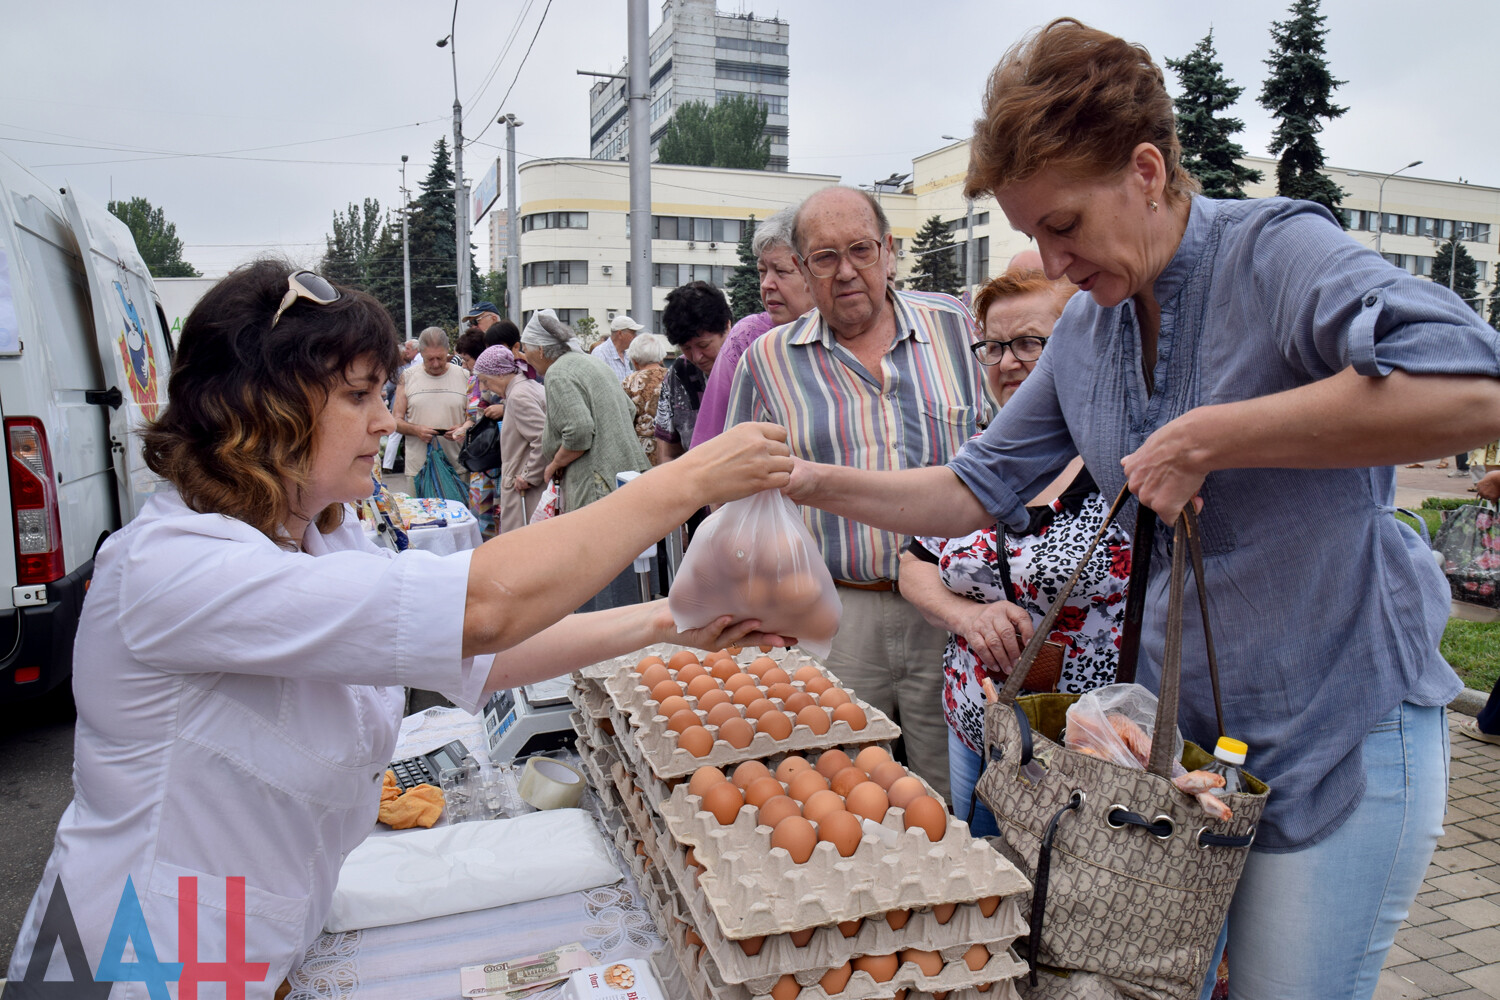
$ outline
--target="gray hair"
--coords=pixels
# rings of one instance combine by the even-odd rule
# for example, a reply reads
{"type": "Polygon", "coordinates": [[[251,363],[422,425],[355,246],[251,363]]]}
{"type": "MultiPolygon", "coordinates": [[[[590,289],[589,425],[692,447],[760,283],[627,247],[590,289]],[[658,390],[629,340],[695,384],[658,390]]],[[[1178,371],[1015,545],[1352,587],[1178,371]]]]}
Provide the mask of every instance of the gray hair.
{"type": "Polygon", "coordinates": [[[794,205],[779,210],[757,225],[752,238],[751,248],[753,256],[758,258],[769,249],[778,245],[784,245],[791,250],[793,224],[798,207],[794,205]]]}
{"type": "Polygon", "coordinates": [[[660,363],[666,355],[667,343],[666,338],[658,334],[644,332],[637,335],[627,349],[626,354],[627,359],[634,364],[645,364],[660,363]]]}
{"type": "Polygon", "coordinates": [[[544,345],[532,345],[544,358],[554,361],[569,353],[574,353],[573,348],[568,344],[551,343],[544,345]]]}
{"type": "Polygon", "coordinates": [[[446,351],[450,349],[449,339],[446,331],[438,327],[429,327],[422,330],[416,340],[420,350],[433,347],[441,347],[446,351]]]}
{"type": "Polygon", "coordinates": [[[792,228],[792,247],[800,256],[804,251],[801,242],[801,235],[799,231],[801,221],[800,216],[806,206],[825,193],[837,190],[846,190],[860,195],[870,207],[877,224],[879,238],[882,240],[891,233],[891,228],[887,217],[877,198],[869,192],[862,189],[843,185],[832,185],[813,193],[797,207],[792,228]]]}

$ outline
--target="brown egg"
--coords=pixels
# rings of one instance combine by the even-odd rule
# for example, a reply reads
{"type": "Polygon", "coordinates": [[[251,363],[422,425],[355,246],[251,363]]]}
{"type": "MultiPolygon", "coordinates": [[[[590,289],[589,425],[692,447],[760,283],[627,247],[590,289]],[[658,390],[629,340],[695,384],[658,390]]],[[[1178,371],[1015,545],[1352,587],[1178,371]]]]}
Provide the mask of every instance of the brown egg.
{"type": "Polygon", "coordinates": [[[794,1000],[801,994],[801,988],[792,974],[783,974],[772,987],[769,994],[772,1000],[794,1000]]]}
{"type": "Polygon", "coordinates": [[[849,938],[855,936],[862,925],[862,918],[856,918],[850,920],[844,921],[837,924],[838,929],[844,938],[849,938]]]}
{"type": "Polygon", "coordinates": [[[813,792],[803,803],[802,812],[807,819],[815,823],[820,822],[829,812],[844,811],[844,802],[841,796],[830,790],[824,789],[813,792]]]}
{"type": "Polygon", "coordinates": [[[855,759],[855,764],[867,773],[873,775],[874,769],[883,763],[891,761],[890,753],[878,746],[868,746],[861,750],[855,759]]]}
{"type": "Polygon", "coordinates": [[[650,694],[652,700],[659,702],[668,697],[681,696],[683,692],[682,686],[675,681],[668,678],[662,680],[652,687],[650,694]]]}
{"type": "Polygon", "coordinates": [[[778,779],[786,783],[797,773],[807,770],[812,769],[812,765],[801,755],[793,754],[784,758],[777,766],[774,773],[778,779]]]}
{"type": "Polygon", "coordinates": [[[895,781],[907,775],[906,768],[900,764],[893,761],[888,761],[877,766],[868,772],[872,780],[888,791],[895,781]]]}
{"type": "Polygon", "coordinates": [[[905,949],[899,954],[901,964],[912,963],[921,971],[923,976],[930,977],[939,975],[944,964],[940,955],[935,951],[928,951],[917,949],[905,949]]]}
{"type": "Polygon", "coordinates": [[[687,665],[700,662],[699,658],[695,653],[690,650],[680,650],[669,658],[667,662],[667,666],[675,670],[680,669],[687,665]]]}
{"type": "Polygon", "coordinates": [[[650,665],[639,672],[639,683],[650,690],[663,681],[671,679],[671,675],[667,667],[659,662],[650,665]]]}
{"type": "Polygon", "coordinates": [[[657,708],[657,714],[669,719],[677,712],[692,707],[686,699],[680,695],[673,695],[661,700],[657,708]]]}
{"type": "Polygon", "coordinates": [[[684,937],[687,944],[697,948],[702,949],[704,945],[703,940],[694,928],[689,927],[685,932],[684,937]]]}
{"type": "Polygon", "coordinates": [[[746,669],[751,674],[757,678],[763,678],[767,671],[774,669],[779,669],[775,660],[768,656],[762,655],[753,660],[746,669]]]}
{"type": "Polygon", "coordinates": [[[866,955],[855,958],[852,964],[854,971],[863,971],[870,975],[876,982],[886,982],[893,978],[901,963],[896,955],[866,955]]]}
{"type": "Polygon", "coordinates": [[[894,909],[886,912],[884,916],[887,923],[894,930],[900,930],[906,925],[912,915],[910,909],[894,909]]]}
{"type": "Polygon", "coordinates": [[[793,676],[795,680],[805,682],[811,679],[824,676],[822,672],[815,666],[811,664],[806,664],[796,670],[793,676]]]}
{"type": "Polygon", "coordinates": [[[838,772],[852,765],[852,761],[844,751],[836,749],[832,749],[824,752],[816,761],[815,768],[826,778],[832,779],[838,772]]]}
{"type": "Polygon", "coordinates": [[[891,806],[904,809],[913,799],[926,794],[926,789],[922,782],[914,776],[908,775],[895,780],[887,790],[891,806]]]}
{"type": "Polygon", "coordinates": [[[741,673],[738,666],[732,659],[721,659],[712,666],[711,675],[720,682],[726,682],[732,677],[741,673]]]}
{"type": "Polygon", "coordinates": [[[1000,900],[999,895],[983,897],[976,902],[982,916],[987,918],[993,915],[999,904],[1000,900]]]}
{"type": "Polygon", "coordinates": [[[811,678],[804,682],[804,690],[814,696],[822,694],[833,687],[833,683],[825,677],[819,677],[811,678]]]}
{"type": "Polygon", "coordinates": [[[746,803],[753,806],[759,807],[772,798],[785,797],[783,785],[773,777],[769,775],[755,780],[744,789],[746,803]]]}
{"type": "Polygon", "coordinates": [[[849,704],[853,701],[851,697],[843,688],[832,687],[818,694],[817,699],[819,705],[825,708],[832,709],[845,704],[849,704]]]}
{"type": "Polygon", "coordinates": [[[941,925],[945,925],[952,917],[956,909],[956,904],[949,902],[934,905],[933,912],[935,920],[941,925]]]}
{"type": "Polygon", "coordinates": [[[711,752],[714,741],[713,737],[703,726],[690,726],[678,736],[678,746],[693,756],[700,758],[705,757],[711,752]]]}
{"type": "Polygon", "coordinates": [[[757,732],[764,732],[772,739],[778,741],[786,739],[791,736],[794,728],[790,717],[784,712],[774,710],[762,714],[756,722],[757,732]]]}
{"type": "Polygon", "coordinates": [[[697,713],[686,707],[673,713],[668,720],[667,728],[673,732],[680,734],[689,726],[701,725],[701,721],[697,713]]]}
{"type": "Polygon", "coordinates": [[[819,979],[819,984],[827,995],[832,996],[842,993],[846,987],[853,970],[851,964],[847,961],[841,966],[828,971],[819,979]]]}
{"type": "Polygon", "coordinates": [[[814,705],[808,705],[797,712],[796,723],[800,726],[806,726],[816,735],[822,735],[827,733],[830,727],[830,720],[827,711],[814,705]]]}
{"type": "Polygon", "coordinates": [[[798,712],[807,707],[814,706],[815,703],[812,697],[804,692],[797,691],[782,701],[787,711],[794,713],[798,712]]]}
{"type": "Polygon", "coordinates": [[[723,722],[719,727],[719,737],[737,749],[743,749],[749,746],[755,735],[754,727],[742,717],[737,716],[723,722]]]}
{"type": "Polygon", "coordinates": [[[799,692],[792,684],[783,682],[784,683],[772,683],[767,685],[767,696],[772,699],[780,700],[784,704],[787,699],[799,692]]]}
{"type": "Polygon", "coordinates": [[[801,816],[801,809],[797,802],[784,794],[780,794],[770,798],[760,805],[758,811],[757,824],[774,829],[781,821],[789,816],[801,816]]]}
{"type": "Polygon", "coordinates": [[[770,839],[772,849],[780,848],[786,850],[795,864],[805,863],[811,855],[816,843],[816,833],[811,823],[801,816],[789,816],[776,825],[770,839]]]}
{"type": "Polygon", "coordinates": [[[708,671],[700,664],[694,663],[686,666],[678,670],[675,678],[679,683],[686,685],[698,677],[708,675],[708,671]]]}
{"type": "Polygon", "coordinates": [[[685,850],[684,859],[688,866],[698,869],[704,868],[697,860],[694,849],[690,847],[685,850]]]}
{"type": "Polygon", "coordinates": [[[769,768],[759,760],[748,760],[735,767],[729,779],[742,789],[746,789],[757,779],[772,776],[769,768]]]}
{"type": "Polygon", "coordinates": [[[828,780],[812,769],[795,773],[787,783],[788,794],[794,799],[804,804],[811,795],[818,791],[829,789],[828,780]]]}
{"type": "Polygon", "coordinates": [[[868,779],[864,772],[855,766],[851,765],[837,772],[831,779],[830,788],[842,796],[847,796],[852,789],[863,783],[867,783],[868,779]]]}
{"type": "Polygon", "coordinates": [[[665,667],[666,663],[661,657],[654,654],[650,654],[639,660],[635,668],[637,675],[641,673],[653,664],[659,664],[665,667]]]}
{"type": "Polygon", "coordinates": [[[726,649],[720,649],[708,653],[703,656],[702,661],[705,665],[711,665],[719,660],[727,658],[732,659],[732,655],[728,653],[726,649]]]}
{"type": "Polygon", "coordinates": [[[964,953],[963,960],[971,971],[976,971],[984,967],[990,961],[990,954],[987,948],[982,944],[975,944],[964,953]]]}
{"type": "MultiPolygon", "coordinates": [[[[732,697],[725,691],[715,685],[709,690],[698,696],[698,710],[706,712],[718,705],[732,703],[732,697]]],[[[711,678],[707,678],[710,684],[714,684],[711,678]]]]}
{"type": "Polygon", "coordinates": [[[768,654],[775,649],[775,645],[762,644],[757,647],[760,652],[768,654]]]}
{"type": "Polygon", "coordinates": [[[727,780],[723,772],[717,767],[710,765],[704,765],[697,768],[689,780],[688,789],[689,794],[696,795],[700,797],[710,788],[727,780]]]}
{"type": "Polygon", "coordinates": [[[857,816],[879,823],[883,820],[889,806],[887,793],[873,781],[863,781],[845,794],[846,809],[857,816]]]}
{"type": "Polygon", "coordinates": [[[608,718],[598,720],[598,725],[601,731],[608,735],[613,736],[615,731],[613,724],[608,718]]]}
{"type": "Polygon", "coordinates": [[[742,719],[740,708],[730,703],[716,705],[706,713],[706,725],[722,727],[724,723],[732,719],[742,719]]]}
{"type": "Polygon", "coordinates": [[[731,700],[733,704],[737,705],[743,708],[757,701],[766,701],[761,690],[752,684],[740,686],[734,693],[731,700]]]}
{"type": "Polygon", "coordinates": [[[732,694],[745,687],[756,688],[756,679],[748,674],[736,671],[725,678],[721,679],[725,690],[732,694]]]}
{"type": "Polygon", "coordinates": [[[818,820],[818,837],[820,842],[825,841],[833,845],[841,857],[851,857],[858,848],[862,834],[859,818],[846,811],[840,809],[828,813],[818,820]]]}
{"type": "Polygon", "coordinates": [[[757,720],[767,712],[774,711],[779,711],[773,702],[760,695],[744,706],[746,719],[757,720]]]}
{"type": "Polygon", "coordinates": [[[838,705],[832,709],[831,716],[833,721],[846,723],[854,732],[862,731],[868,723],[867,714],[858,706],[851,703],[838,705]]]}
{"type": "Polygon", "coordinates": [[[702,808],[713,814],[720,825],[731,825],[735,818],[745,801],[743,794],[735,785],[726,781],[709,789],[702,798],[702,808]]]}
{"type": "Polygon", "coordinates": [[[698,698],[701,706],[703,698],[708,692],[718,689],[718,684],[715,679],[706,675],[701,675],[688,683],[685,692],[688,696],[698,698]]]}
{"type": "Polygon", "coordinates": [[[936,843],[942,840],[947,828],[948,814],[939,800],[926,794],[912,800],[905,809],[905,829],[921,828],[930,842],[936,843]]]}
{"type": "Polygon", "coordinates": [[[790,685],[791,677],[785,670],[778,666],[774,666],[764,672],[761,676],[761,684],[768,686],[779,684],[786,684],[790,685]]]}
{"type": "Polygon", "coordinates": [[[743,651],[743,646],[739,645],[733,645],[725,647],[724,652],[732,657],[737,656],[743,651]]]}
{"type": "Polygon", "coordinates": [[[807,928],[797,931],[789,932],[788,935],[794,946],[799,948],[805,946],[815,932],[817,928],[807,928]]]}
{"type": "Polygon", "coordinates": [[[764,936],[756,936],[748,938],[742,939],[736,942],[744,953],[748,956],[753,956],[758,955],[762,947],[764,940],[764,936]]]}

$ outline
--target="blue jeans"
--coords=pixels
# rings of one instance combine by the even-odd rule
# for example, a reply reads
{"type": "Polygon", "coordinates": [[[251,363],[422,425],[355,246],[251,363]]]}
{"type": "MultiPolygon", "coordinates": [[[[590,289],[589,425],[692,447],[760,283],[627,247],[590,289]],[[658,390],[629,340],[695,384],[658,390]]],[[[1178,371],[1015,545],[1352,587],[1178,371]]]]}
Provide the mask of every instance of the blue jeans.
{"type": "Polygon", "coordinates": [[[973,836],[997,836],[999,832],[996,821],[987,806],[974,795],[975,786],[982,771],[981,755],[969,749],[951,729],[947,729],[950,791],[953,813],[958,819],[968,821],[973,836]],[[974,815],[970,818],[971,803],[974,815]]]}
{"type": "Polygon", "coordinates": [[[1209,971],[1202,998],[1208,1000],[1227,935],[1230,962],[1230,997],[1260,1000],[1353,1000],[1372,996],[1384,959],[1422,884],[1443,826],[1448,780],[1448,730],[1444,708],[1400,704],[1371,730],[1362,743],[1367,786],[1362,802],[1334,833],[1312,847],[1287,854],[1250,853],[1209,971]]]}

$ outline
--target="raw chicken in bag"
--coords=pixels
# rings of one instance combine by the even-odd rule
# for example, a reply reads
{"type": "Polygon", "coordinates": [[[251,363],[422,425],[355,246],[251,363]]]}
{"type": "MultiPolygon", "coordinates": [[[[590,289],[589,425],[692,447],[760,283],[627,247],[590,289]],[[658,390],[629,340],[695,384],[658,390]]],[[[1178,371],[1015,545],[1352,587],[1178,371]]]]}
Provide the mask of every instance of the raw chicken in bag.
{"type": "Polygon", "coordinates": [[[814,656],[827,656],[843,610],[832,578],[795,506],[779,491],[769,490],[725,504],[700,525],[672,583],[668,605],[678,630],[696,629],[723,615],[762,621],[761,631],[797,638],[799,645],[814,656]]]}

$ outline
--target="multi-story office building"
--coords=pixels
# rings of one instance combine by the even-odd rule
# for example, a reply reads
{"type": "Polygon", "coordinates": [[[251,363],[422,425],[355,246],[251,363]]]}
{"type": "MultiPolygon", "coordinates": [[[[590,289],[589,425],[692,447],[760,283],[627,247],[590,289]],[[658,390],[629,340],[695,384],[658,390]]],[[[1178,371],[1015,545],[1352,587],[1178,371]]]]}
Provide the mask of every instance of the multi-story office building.
{"type": "MultiPolygon", "coordinates": [[[[650,35],[651,145],[653,162],[657,157],[657,146],[676,109],[686,102],[696,101],[712,105],[722,98],[744,95],[756,98],[768,111],[765,133],[771,141],[768,169],[785,172],[788,168],[789,25],[782,19],[716,12],[714,0],[664,0],[661,25],[650,35]]],[[[590,89],[590,155],[592,159],[619,160],[628,159],[627,64],[619,70],[620,79],[605,79],[590,89]]]]}

